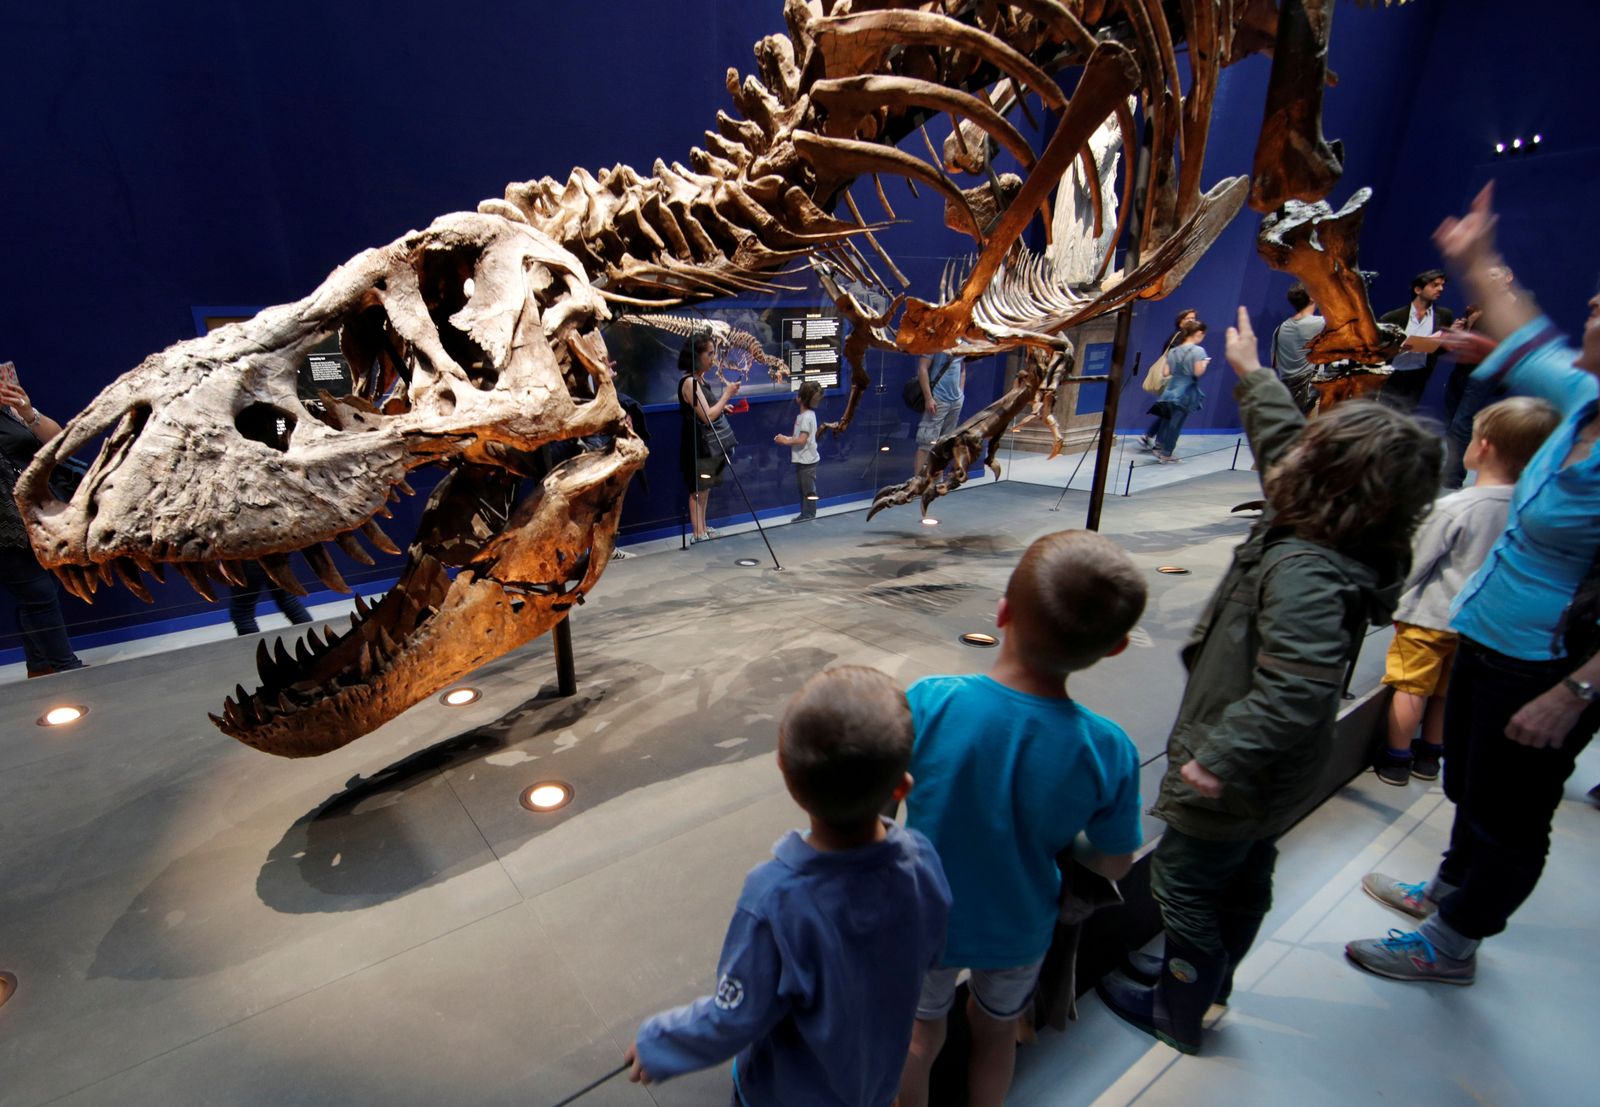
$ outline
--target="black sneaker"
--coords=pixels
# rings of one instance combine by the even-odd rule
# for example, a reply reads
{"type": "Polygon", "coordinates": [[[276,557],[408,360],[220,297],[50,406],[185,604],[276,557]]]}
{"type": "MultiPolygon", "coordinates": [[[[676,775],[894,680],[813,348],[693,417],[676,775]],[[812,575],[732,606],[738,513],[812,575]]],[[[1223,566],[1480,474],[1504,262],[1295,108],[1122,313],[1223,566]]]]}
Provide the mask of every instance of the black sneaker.
{"type": "Polygon", "coordinates": [[[1384,783],[1396,786],[1405,786],[1409,781],[1413,772],[1413,758],[1409,753],[1401,755],[1386,750],[1380,753],[1374,764],[1375,772],[1384,783]]]}
{"type": "Polygon", "coordinates": [[[1419,741],[1413,743],[1412,752],[1411,775],[1416,779],[1429,782],[1437,780],[1441,770],[1441,763],[1444,751],[1443,746],[1419,741]]]}

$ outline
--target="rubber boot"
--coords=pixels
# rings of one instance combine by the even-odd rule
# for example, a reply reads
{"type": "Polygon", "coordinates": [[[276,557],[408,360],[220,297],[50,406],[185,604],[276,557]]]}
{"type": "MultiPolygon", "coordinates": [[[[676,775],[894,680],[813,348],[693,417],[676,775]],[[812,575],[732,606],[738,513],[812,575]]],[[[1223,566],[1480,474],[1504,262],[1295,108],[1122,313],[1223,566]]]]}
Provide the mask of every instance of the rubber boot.
{"type": "Polygon", "coordinates": [[[1142,986],[1116,973],[1103,979],[1097,985],[1097,991],[1108,1007],[1124,1020],[1186,1054],[1198,1054],[1201,1043],[1203,1017],[1218,993],[1228,970],[1228,959],[1205,953],[1168,933],[1165,938],[1165,952],[1161,973],[1155,986],[1142,986]]]}
{"type": "MultiPolygon", "coordinates": [[[[1228,954],[1228,967],[1213,1003],[1227,1006],[1233,988],[1235,968],[1251,948],[1263,922],[1261,917],[1222,914],[1220,924],[1224,944],[1228,954]]],[[[1126,955],[1122,971],[1128,978],[1141,985],[1152,986],[1159,980],[1165,961],[1164,953],[1131,950],[1126,955]]]]}

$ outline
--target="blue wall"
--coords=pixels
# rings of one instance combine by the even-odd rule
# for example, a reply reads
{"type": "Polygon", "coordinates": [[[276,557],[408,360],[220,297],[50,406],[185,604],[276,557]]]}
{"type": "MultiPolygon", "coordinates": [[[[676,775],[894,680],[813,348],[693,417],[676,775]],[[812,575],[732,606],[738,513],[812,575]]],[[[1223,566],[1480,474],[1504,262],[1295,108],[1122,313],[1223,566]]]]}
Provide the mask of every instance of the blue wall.
{"type": "MultiPolygon", "coordinates": [[[[625,162],[646,170],[655,158],[683,159],[726,102],[724,70],[753,68],[750,47],[761,35],[783,30],[779,0],[727,0],[689,5],[620,0],[604,5],[394,2],[382,5],[175,0],[155,6],[64,0],[0,8],[0,38],[9,45],[0,83],[3,266],[0,270],[0,359],[13,359],[42,410],[64,416],[148,354],[193,334],[194,304],[273,304],[302,297],[347,257],[501,192],[506,182],[625,162]]],[[[1508,254],[1560,322],[1575,329],[1594,284],[1600,220],[1587,196],[1600,155],[1579,91],[1593,36],[1585,4],[1539,5],[1536,19],[1511,20],[1490,0],[1423,0],[1394,10],[1339,5],[1331,60],[1342,81],[1327,96],[1327,133],[1346,142],[1348,171],[1334,202],[1363,184],[1376,188],[1361,260],[1381,273],[1374,295],[1380,310],[1403,303],[1411,273],[1435,263],[1427,234],[1492,172],[1502,179],[1508,254]],[[1486,160],[1494,140],[1541,131],[1547,155],[1494,165],[1486,160]]],[[[1154,354],[1178,307],[1194,305],[1213,326],[1207,348],[1220,356],[1222,329],[1242,302],[1267,330],[1284,315],[1287,278],[1268,272],[1253,250],[1258,217],[1245,211],[1172,299],[1139,307],[1134,349],[1154,354]]],[[[1260,57],[1225,71],[1204,179],[1248,172],[1269,68],[1260,57]]],[[[916,223],[887,230],[885,239],[927,298],[947,255],[969,247],[940,224],[939,205],[886,181],[898,214],[916,223]]],[[[675,428],[668,419],[651,466],[652,501],[630,502],[630,527],[638,531],[666,519],[676,501],[675,428]]],[[[852,481],[875,482],[909,464],[908,424],[893,401],[871,407],[873,435],[894,442],[880,469],[857,465],[852,481]]],[[[1190,427],[1231,427],[1238,421],[1220,359],[1207,404],[1190,427]]],[[[146,614],[119,592],[89,611],[67,598],[72,619],[109,627],[146,614]]],[[[170,588],[159,597],[171,609],[207,618],[203,604],[170,588]]],[[[910,360],[883,361],[889,402],[910,360]]],[[[772,405],[756,422],[762,439],[785,417],[772,405]]],[[[975,381],[974,404],[992,397],[995,381],[975,381]]],[[[763,459],[777,497],[785,467],[763,459]]],[[[869,217],[879,212],[870,186],[857,194],[869,217]]]]}

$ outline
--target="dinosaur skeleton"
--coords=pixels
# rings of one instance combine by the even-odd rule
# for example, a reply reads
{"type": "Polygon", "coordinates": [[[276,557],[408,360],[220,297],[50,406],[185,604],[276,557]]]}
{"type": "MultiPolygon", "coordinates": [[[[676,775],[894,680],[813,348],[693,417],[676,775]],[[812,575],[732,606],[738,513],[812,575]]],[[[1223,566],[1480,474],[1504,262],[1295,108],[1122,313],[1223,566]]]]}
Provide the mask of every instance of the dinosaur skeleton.
{"type": "MultiPolygon", "coordinates": [[[[705,148],[642,175],[627,166],[511,184],[504,195],[350,260],[306,298],[153,355],[112,384],[39,453],[16,489],[39,558],[82,598],[115,581],[147,596],[141,577],[170,565],[209,599],[212,578],[234,581],[251,558],[289,587],[288,556],[297,551],[329,587],[343,587],[325,542],[361,561],[359,535],[385,546],[376,522],[410,470],[431,464],[447,471],[429,499],[399,581],[374,609],[361,604],[349,632],[260,652],[261,688],[237,691],[214,719],[225,732],[268,753],[305,757],[343,746],[477,666],[541,634],[585,596],[608,561],[627,481],[646,456],[617,404],[601,332],[612,308],[653,312],[692,300],[779,289],[799,265],[814,264],[852,328],[846,340],[853,385],[844,425],[868,383],[860,357],[871,346],[911,353],[985,353],[1022,347],[1067,353],[1060,332],[1135,299],[1166,296],[1244,203],[1245,180],[1231,177],[1203,191],[1200,180],[1219,69],[1278,43],[1321,56],[1333,0],[1230,0],[785,0],[787,31],[756,44],[757,75],[726,80],[739,117],[719,112],[705,148]],[[874,233],[895,216],[882,182],[895,175],[942,198],[946,223],[972,237],[977,255],[944,283],[938,304],[915,297],[874,233]],[[1088,228],[1105,241],[1089,288],[1052,283],[1019,240],[1073,165],[1091,192],[1088,228]],[[334,334],[360,380],[379,382],[351,397],[307,406],[295,394],[296,369],[308,351],[334,334]],[[1128,157],[1110,236],[1094,141],[1110,121],[1128,157]],[[54,466],[103,435],[106,441],[69,503],[47,488],[54,466]],[[1003,113],[1009,104],[1049,125],[1037,152],[1003,113]],[[586,438],[609,443],[550,466],[545,447],[586,438]],[[958,127],[941,156],[923,124],[947,114],[958,127]],[[868,221],[850,187],[869,178],[883,220],[868,221]],[[1110,273],[1110,245],[1133,233],[1128,271],[1110,273]],[[850,289],[889,291],[863,245],[901,287],[880,300],[850,289]],[[920,130],[930,161],[899,148],[920,130]],[[1176,44],[1186,42],[1190,87],[1182,89],[1176,44]],[[1009,180],[992,167],[1002,149],[1018,166],[1009,180]],[[1149,137],[1141,149],[1130,97],[1140,106],[1149,137]],[[1071,94],[1051,74],[1077,71],[1071,94]],[[952,172],[985,178],[963,189],[952,172]]],[[[1275,64],[1264,143],[1255,204],[1321,199],[1335,168],[1314,125],[1322,86],[1275,64]]],[[[930,468],[980,451],[1060,381],[1033,361],[1003,399],[933,448],[930,468]]],[[[940,494],[924,473],[924,484],[889,498],[940,494]]]]}
{"type": "Polygon", "coordinates": [[[745,383],[756,364],[763,365],[772,381],[788,380],[790,369],[782,360],[767,353],[759,338],[722,320],[664,313],[628,313],[617,316],[616,324],[649,327],[685,339],[700,334],[709,335],[713,341],[713,368],[723,383],[745,383]]]}

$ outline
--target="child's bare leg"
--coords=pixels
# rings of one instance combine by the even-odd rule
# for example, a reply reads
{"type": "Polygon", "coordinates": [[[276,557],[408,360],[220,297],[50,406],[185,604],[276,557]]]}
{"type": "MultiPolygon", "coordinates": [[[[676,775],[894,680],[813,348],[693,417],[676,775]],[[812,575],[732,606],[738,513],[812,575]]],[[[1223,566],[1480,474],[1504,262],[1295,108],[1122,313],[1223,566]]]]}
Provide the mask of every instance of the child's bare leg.
{"type": "Polygon", "coordinates": [[[1001,1107],[1013,1080],[1017,1041],[1015,1018],[999,1020],[990,1017],[970,995],[966,1008],[971,1037],[971,1050],[969,1060],[969,1107],[1001,1107]]]}
{"type": "Polygon", "coordinates": [[[898,1107],[927,1107],[931,1069],[944,1043],[947,1029],[947,1019],[942,1017],[936,1020],[917,1019],[914,1024],[912,1040],[902,1078],[898,1107]]]}
{"type": "Polygon", "coordinates": [[[1445,697],[1440,695],[1429,698],[1426,702],[1422,725],[1422,736],[1424,741],[1436,746],[1442,746],[1444,738],[1445,697]]]}
{"type": "Polygon", "coordinates": [[[1409,751],[1422,721],[1427,700],[1421,696],[1396,690],[1392,694],[1389,708],[1387,745],[1391,751],[1400,752],[1409,751]]]}

